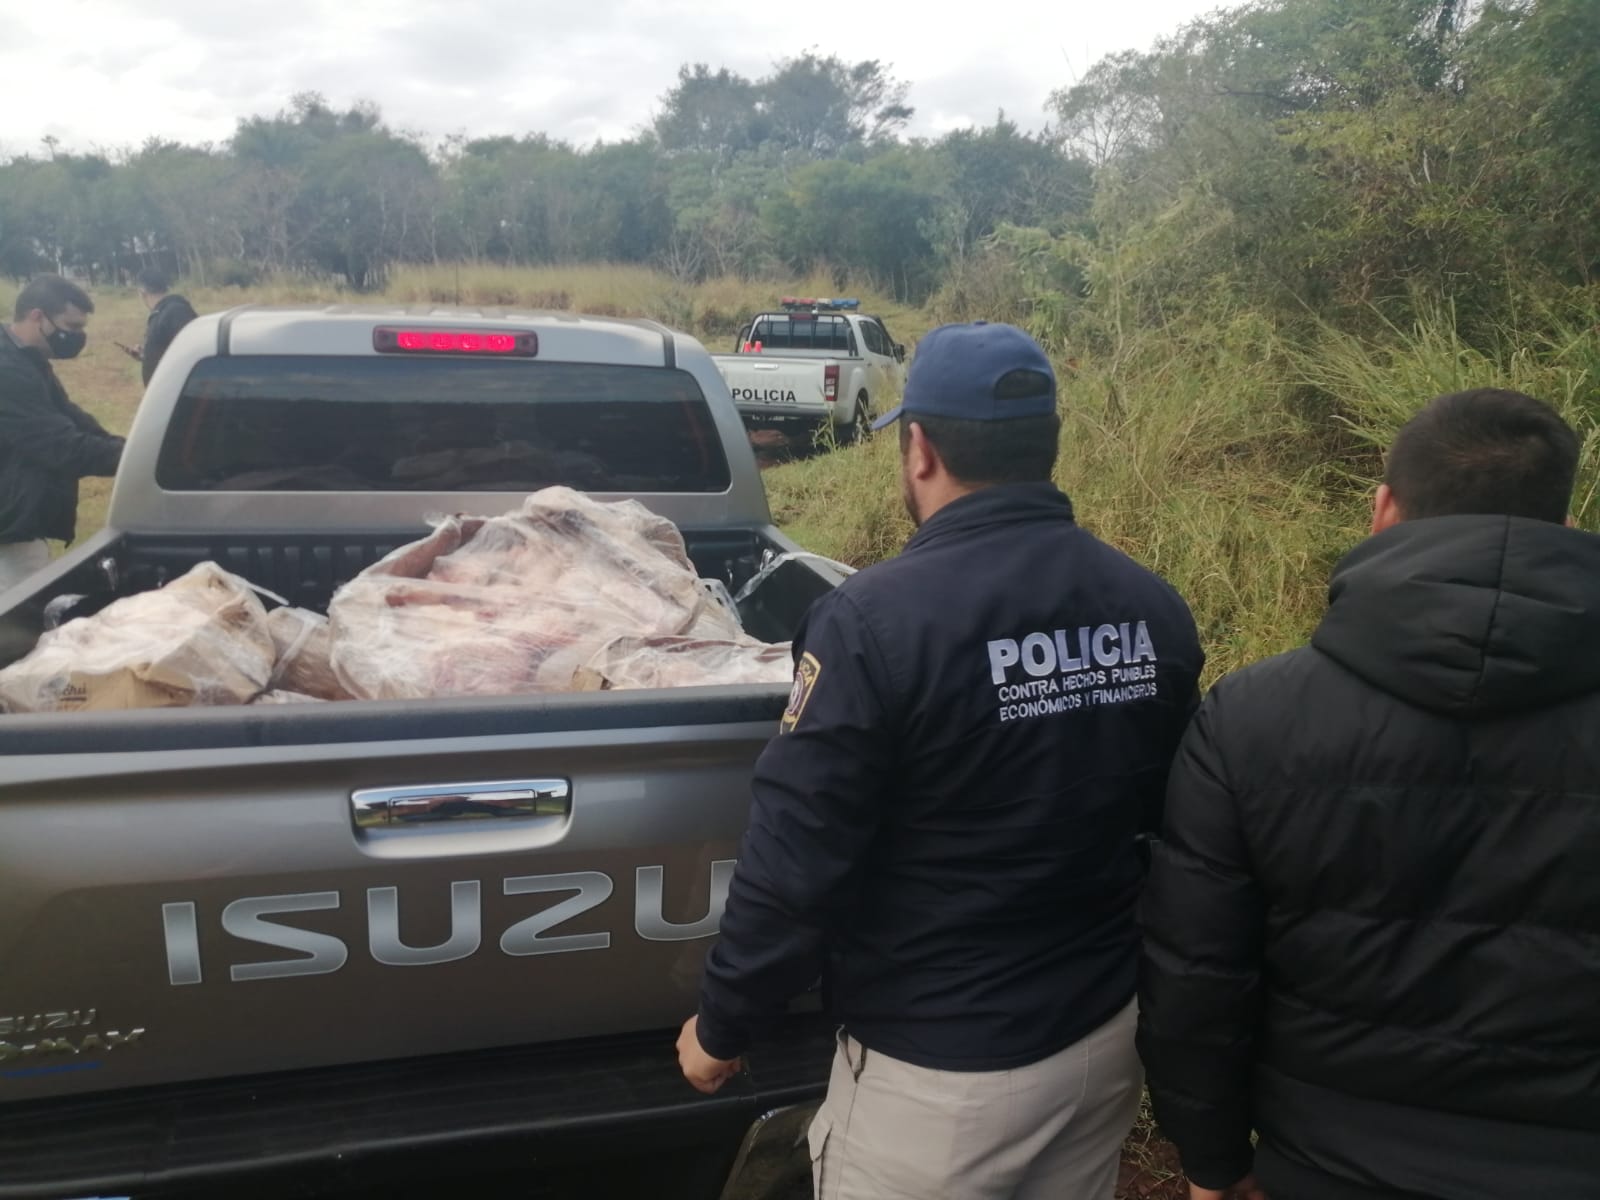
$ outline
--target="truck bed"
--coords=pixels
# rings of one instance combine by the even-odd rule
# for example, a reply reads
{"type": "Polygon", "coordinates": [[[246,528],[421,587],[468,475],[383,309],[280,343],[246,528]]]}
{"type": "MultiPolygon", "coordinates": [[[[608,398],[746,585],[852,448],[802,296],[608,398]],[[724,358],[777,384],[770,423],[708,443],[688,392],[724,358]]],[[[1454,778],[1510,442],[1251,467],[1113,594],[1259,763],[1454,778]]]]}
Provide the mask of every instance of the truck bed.
{"type": "MultiPolygon", "coordinates": [[[[67,618],[92,614],[118,598],[157,588],[208,560],[299,607],[324,612],[335,589],[412,538],[388,533],[115,535],[102,532],[31,581],[0,596],[0,667],[29,652],[44,628],[46,607],[59,597],[82,596],[62,616],[67,618]]],[[[684,530],[691,560],[703,578],[720,580],[734,593],[758,571],[767,558],[799,549],[773,527],[753,529],[684,530]]],[[[803,562],[782,565],[741,607],[741,618],[750,635],[772,642],[788,640],[810,604],[834,584],[803,562]]]]}

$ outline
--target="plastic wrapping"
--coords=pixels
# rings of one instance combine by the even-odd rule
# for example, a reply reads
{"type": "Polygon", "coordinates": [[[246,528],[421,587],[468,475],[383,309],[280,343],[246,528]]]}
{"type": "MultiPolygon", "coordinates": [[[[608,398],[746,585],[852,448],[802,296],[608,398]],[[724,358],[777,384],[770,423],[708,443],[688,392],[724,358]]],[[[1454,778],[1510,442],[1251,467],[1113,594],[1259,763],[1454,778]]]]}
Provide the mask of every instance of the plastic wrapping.
{"type": "Polygon", "coordinates": [[[298,692],[283,690],[273,690],[261,694],[250,702],[251,706],[262,705],[280,705],[313,704],[325,702],[322,698],[298,692]]]}
{"type": "Polygon", "coordinates": [[[576,690],[610,690],[744,684],[788,684],[794,675],[789,644],[767,644],[754,639],[712,640],[690,637],[645,638],[626,636],[609,641],[572,679],[576,690]]]}
{"type": "Polygon", "coordinates": [[[785,564],[794,561],[811,561],[827,566],[847,577],[856,573],[856,568],[828,557],[804,551],[794,551],[772,556],[770,550],[760,569],[745,584],[733,599],[734,604],[742,603],[785,564]]]}
{"type": "Polygon", "coordinates": [[[163,588],[117,601],[101,611],[44,633],[31,655],[0,672],[0,706],[14,712],[236,704],[284,705],[348,699],[396,699],[750,683],[787,684],[791,674],[789,645],[768,645],[743,634],[735,601],[721,581],[700,579],[676,527],[636,502],[602,503],[569,488],[550,488],[528,497],[518,512],[499,518],[442,518],[428,537],[400,548],[337,591],[328,616],[292,607],[214,564],[205,563],[163,588]],[[257,592],[285,605],[268,614],[257,592]]]}
{"type": "Polygon", "coordinates": [[[212,563],[203,563],[161,589],[118,600],[92,616],[76,619],[43,634],[31,654],[0,671],[0,703],[10,712],[78,711],[202,705],[238,705],[247,703],[267,686],[277,658],[264,607],[250,584],[212,563]]]}
{"type": "Polygon", "coordinates": [[[737,618],[701,585],[676,526],[633,501],[602,503],[569,488],[552,487],[529,496],[517,513],[491,519],[452,517],[441,521],[429,537],[395,551],[342,588],[330,604],[333,667],[342,686],[358,699],[402,699],[457,695],[502,695],[572,690],[577,672],[618,636],[660,638],[688,635],[707,640],[741,640],[737,618]]]}
{"type": "Polygon", "coordinates": [[[292,607],[282,607],[269,612],[267,620],[277,655],[277,664],[269,685],[273,688],[324,700],[342,700],[352,698],[341,684],[332,666],[332,642],[329,620],[319,613],[292,607]]]}
{"type": "Polygon", "coordinates": [[[47,632],[58,628],[72,618],[71,613],[76,606],[88,598],[82,594],[62,594],[45,603],[42,616],[42,628],[47,632]]]}

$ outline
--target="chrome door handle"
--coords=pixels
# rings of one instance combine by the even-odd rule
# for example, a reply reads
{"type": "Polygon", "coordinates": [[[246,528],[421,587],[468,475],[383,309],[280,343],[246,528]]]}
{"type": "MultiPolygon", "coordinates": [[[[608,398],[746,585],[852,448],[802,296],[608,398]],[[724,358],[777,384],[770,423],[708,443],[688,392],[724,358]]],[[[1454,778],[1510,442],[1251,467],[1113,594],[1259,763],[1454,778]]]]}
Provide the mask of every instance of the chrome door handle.
{"type": "Polygon", "coordinates": [[[357,830],[392,829],[448,822],[518,822],[569,816],[571,808],[571,786],[566,779],[541,779],[429,785],[358,790],[351,794],[352,817],[357,830]]]}

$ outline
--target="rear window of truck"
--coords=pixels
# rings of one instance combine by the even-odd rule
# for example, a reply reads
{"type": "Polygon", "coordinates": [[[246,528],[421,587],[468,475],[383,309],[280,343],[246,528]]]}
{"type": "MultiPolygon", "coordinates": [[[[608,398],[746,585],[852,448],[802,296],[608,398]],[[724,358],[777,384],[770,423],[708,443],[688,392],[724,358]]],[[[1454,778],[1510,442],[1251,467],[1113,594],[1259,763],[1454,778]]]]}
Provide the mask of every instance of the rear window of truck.
{"type": "Polygon", "coordinates": [[[854,353],[849,323],[843,317],[812,314],[793,314],[761,317],[752,324],[749,341],[762,343],[763,350],[819,350],[854,353]]]}
{"type": "Polygon", "coordinates": [[[559,484],[590,492],[723,492],[730,484],[729,467],[708,402],[692,375],[678,370],[593,364],[441,358],[241,356],[202,360],[184,385],[158,459],[157,482],[166,491],[531,491],[559,484]]]}

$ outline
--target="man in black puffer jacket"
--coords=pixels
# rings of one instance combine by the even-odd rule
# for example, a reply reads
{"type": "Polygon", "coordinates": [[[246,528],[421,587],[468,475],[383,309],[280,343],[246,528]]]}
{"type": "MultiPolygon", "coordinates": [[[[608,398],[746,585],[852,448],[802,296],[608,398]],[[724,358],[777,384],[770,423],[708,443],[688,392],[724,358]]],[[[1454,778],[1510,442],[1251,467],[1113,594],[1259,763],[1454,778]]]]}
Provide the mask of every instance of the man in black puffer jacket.
{"type": "Polygon", "coordinates": [[[1170,778],[1165,827],[1142,908],[1145,936],[1139,1041],[1159,1122],[1179,1149],[1194,1198],[1270,1195],[1271,1200],[1579,1200],[1600,1195],[1600,536],[1564,527],[1580,448],[1574,432],[1546,405],[1517,393],[1483,390],[1436,398],[1398,434],[1376,502],[1372,538],[1348,555],[1333,574],[1329,609],[1309,646],[1250,667],[1219,682],[1191,727],[1170,778]]]}

